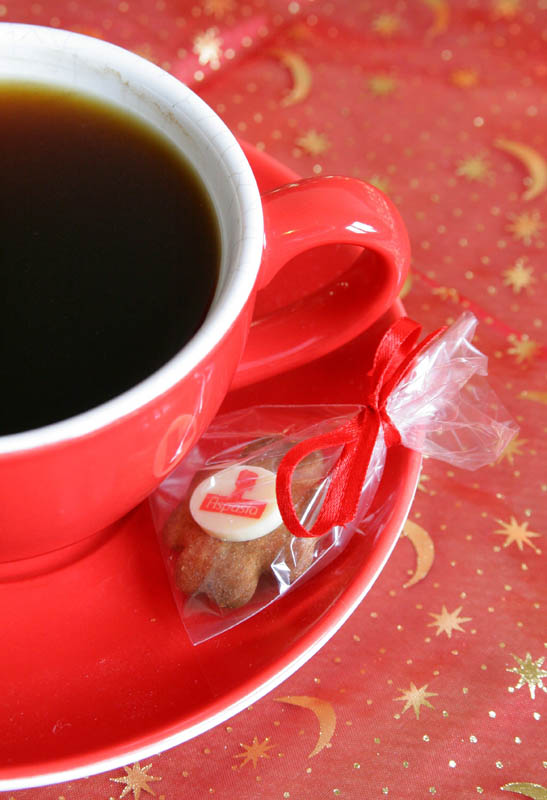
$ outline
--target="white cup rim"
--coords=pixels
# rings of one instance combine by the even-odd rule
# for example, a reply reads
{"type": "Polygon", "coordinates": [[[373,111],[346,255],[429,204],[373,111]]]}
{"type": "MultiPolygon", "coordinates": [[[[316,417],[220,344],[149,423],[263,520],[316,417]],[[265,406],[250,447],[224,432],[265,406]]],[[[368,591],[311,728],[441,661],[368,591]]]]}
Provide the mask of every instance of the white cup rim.
{"type": "MultiPolygon", "coordinates": [[[[17,23],[1,22],[0,27],[0,50],[29,41],[29,45],[50,48],[65,54],[78,52],[78,57],[104,64],[120,73],[124,78],[146,76],[146,84],[167,107],[174,108],[174,104],[183,101],[199,121],[202,134],[227,165],[230,174],[237,177],[233,185],[243,224],[243,234],[238,245],[237,268],[232,268],[229,285],[221,289],[199,330],[171,360],[147,378],[127,391],[100,405],[62,421],[31,430],[0,436],[0,455],[39,448],[87,435],[106,427],[141,408],[166,392],[197,367],[202,360],[222,339],[236,320],[251,294],[260,266],[264,237],[262,208],[259,191],[251,167],[233,134],[208,105],[177,79],[147,60],[116,45],[81,34],[60,29],[17,23]]],[[[3,80],[0,58],[0,81],[3,80]]]]}

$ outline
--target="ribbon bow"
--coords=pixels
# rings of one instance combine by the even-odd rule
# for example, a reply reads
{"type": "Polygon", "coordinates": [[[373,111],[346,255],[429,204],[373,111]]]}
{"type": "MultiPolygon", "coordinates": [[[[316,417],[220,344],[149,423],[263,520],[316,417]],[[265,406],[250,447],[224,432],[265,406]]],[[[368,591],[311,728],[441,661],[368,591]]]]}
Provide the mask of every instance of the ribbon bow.
{"type": "Polygon", "coordinates": [[[382,426],[386,448],[401,443],[400,434],[387,413],[386,406],[389,396],[408,371],[416,358],[446,327],[440,328],[429,335],[418,345],[417,341],[421,333],[421,326],[405,316],[393,323],[383,336],[377,348],[371,369],[368,374],[368,386],[363,409],[359,414],[337,429],[304,441],[294,446],[283,458],[278,469],[276,485],[277,502],[284,523],[291,533],[299,537],[315,537],[325,534],[335,525],[342,526],[352,521],[356,515],[361,493],[378,433],[382,426]],[[309,531],[301,524],[296,514],[292,499],[291,487],[294,470],[303,459],[314,451],[342,445],[342,451],[330,473],[330,483],[316,521],[309,531]]]}

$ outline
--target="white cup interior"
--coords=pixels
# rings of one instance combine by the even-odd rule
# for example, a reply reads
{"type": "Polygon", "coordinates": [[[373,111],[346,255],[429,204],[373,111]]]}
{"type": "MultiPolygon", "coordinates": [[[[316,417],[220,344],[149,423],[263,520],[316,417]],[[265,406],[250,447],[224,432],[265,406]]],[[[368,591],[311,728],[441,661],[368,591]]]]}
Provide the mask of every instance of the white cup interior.
{"type": "Polygon", "coordinates": [[[146,60],[118,47],[93,38],[65,31],[35,26],[0,23],[0,82],[22,81],[59,87],[105,100],[143,119],[172,141],[199,174],[212,201],[219,223],[221,238],[221,261],[218,285],[207,318],[196,334],[172,360],[143,382],[105,404],[72,418],[37,430],[0,437],[0,453],[33,447],[88,433],[132,411],[161,394],[196,367],[203,358],[221,339],[237,317],[253,288],[260,264],[263,242],[263,222],[261,201],[252,171],[235,138],[216,114],[197,96],[172,76],[146,60]]]}

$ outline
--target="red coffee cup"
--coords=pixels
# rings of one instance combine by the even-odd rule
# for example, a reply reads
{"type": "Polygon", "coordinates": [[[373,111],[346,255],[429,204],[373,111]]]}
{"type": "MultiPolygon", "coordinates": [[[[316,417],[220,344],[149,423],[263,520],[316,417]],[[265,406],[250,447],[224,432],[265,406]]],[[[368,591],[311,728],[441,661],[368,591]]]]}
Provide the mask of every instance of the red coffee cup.
{"type": "MultiPolygon", "coordinates": [[[[360,181],[343,177],[314,178],[285,186],[260,197],[250,165],[235,138],[210,108],[179,81],[146,60],[113,45],[92,38],[55,29],[7,23],[0,25],[0,80],[62,86],[99,97],[145,119],[170,139],[201,175],[215,209],[221,232],[221,269],[214,300],[203,324],[187,344],[163,367],[130,390],[91,410],[42,428],[0,437],[0,563],[28,559],[64,549],[108,527],[143,500],[187,453],[213,418],[230,387],[257,381],[325,353],[365,329],[389,308],[402,286],[409,264],[409,240],[398,212],[380,191],[360,181]],[[255,296],[288,262],[309,249],[328,244],[352,245],[377,254],[373,259],[359,259],[341,279],[333,260],[333,283],[306,299],[259,320],[252,320],[255,296]]],[[[40,387],[36,387],[36,403],[40,397],[40,387]]]]}

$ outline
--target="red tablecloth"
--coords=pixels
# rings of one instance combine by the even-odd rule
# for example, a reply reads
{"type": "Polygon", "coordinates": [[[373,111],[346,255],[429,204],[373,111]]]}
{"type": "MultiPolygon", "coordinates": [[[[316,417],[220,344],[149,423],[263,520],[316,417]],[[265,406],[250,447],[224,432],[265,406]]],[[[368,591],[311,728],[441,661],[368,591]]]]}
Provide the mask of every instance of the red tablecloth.
{"type": "Polygon", "coordinates": [[[477,343],[490,357],[491,382],[522,428],[497,463],[473,475],[427,460],[404,536],[370,594],[342,629],[306,666],[257,704],[209,733],[142,763],[69,784],[14,793],[17,798],[173,798],[316,798],[455,798],[524,796],[547,799],[545,712],[547,665],[545,661],[545,510],[547,494],[545,300],[547,293],[544,247],[547,240],[547,3],[543,0],[333,0],[194,0],[134,0],[109,2],[3,0],[0,19],[64,27],[111,40],[148,57],[191,84],[236,133],[305,175],[339,173],[366,179],[385,190],[399,207],[410,231],[414,260],[404,298],[408,313],[430,330],[469,308],[481,319],[477,343]]]}

